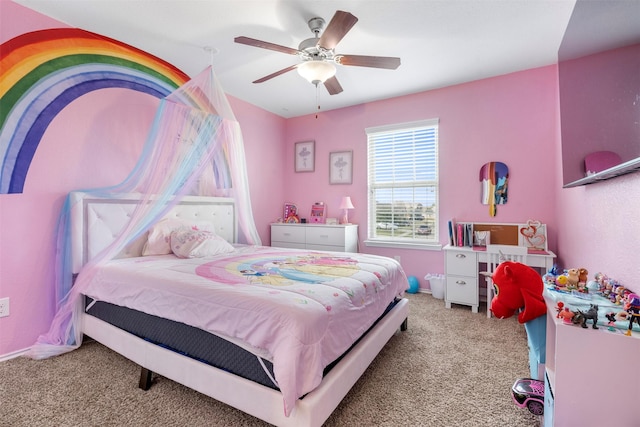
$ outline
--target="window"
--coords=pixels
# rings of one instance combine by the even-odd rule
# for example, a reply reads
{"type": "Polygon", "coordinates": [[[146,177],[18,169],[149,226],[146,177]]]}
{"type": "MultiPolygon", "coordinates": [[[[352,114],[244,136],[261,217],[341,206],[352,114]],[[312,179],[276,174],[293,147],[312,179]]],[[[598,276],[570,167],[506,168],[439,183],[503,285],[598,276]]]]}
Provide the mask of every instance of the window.
{"type": "Polygon", "coordinates": [[[438,233],[438,119],[428,120],[366,129],[368,144],[368,245],[439,245],[438,233]]]}

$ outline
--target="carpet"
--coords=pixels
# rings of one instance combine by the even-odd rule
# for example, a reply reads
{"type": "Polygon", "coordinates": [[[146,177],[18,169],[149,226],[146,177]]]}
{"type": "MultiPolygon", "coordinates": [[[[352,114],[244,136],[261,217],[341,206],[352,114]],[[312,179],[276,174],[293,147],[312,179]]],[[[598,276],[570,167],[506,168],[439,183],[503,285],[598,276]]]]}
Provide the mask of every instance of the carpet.
{"type": "MultiPolygon", "coordinates": [[[[426,294],[407,294],[410,301],[409,330],[395,334],[326,422],[326,427],[359,426],[463,426],[529,427],[539,426],[539,418],[515,406],[509,390],[516,379],[529,376],[526,333],[516,319],[487,319],[483,312],[475,314],[467,307],[454,305],[452,309],[445,309],[443,301],[426,294]]],[[[19,357],[0,363],[0,426],[122,426],[127,425],[170,426],[267,426],[264,422],[165,378],[156,376],[153,386],[146,392],[138,388],[139,367],[98,343],[91,341],[84,344],[77,350],[58,357],[40,361],[19,357]]]]}

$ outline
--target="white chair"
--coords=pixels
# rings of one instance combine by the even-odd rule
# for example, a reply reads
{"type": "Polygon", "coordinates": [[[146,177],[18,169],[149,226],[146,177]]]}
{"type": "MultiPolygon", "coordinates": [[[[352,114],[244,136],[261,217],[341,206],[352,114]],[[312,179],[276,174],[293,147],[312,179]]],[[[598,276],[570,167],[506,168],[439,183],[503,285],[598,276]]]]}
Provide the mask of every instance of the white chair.
{"type": "Polygon", "coordinates": [[[487,313],[488,318],[492,317],[491,308],[491,302],[493,298],[493,284],[491,276],[500,263],[506,261],[512,261],[527,264],[527,256],[528,250],[526,246],[504,245],[490,244],[486,246],[487,258],[487,264],[488,274],[485,275],[486,283],[487,313]]]}

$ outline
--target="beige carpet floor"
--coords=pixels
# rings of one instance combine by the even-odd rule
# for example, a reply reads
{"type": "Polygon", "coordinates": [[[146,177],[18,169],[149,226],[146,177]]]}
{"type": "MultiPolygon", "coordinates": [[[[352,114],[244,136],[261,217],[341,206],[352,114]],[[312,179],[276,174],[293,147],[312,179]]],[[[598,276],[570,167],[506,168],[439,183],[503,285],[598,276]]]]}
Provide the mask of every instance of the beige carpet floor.
{"type": "MultiPolygon", "coordinates": [[[[393,337],[327,421],[325,426],[464,426],[531,427],[539,425],[538,418],[513,404],[510,390],[515,379],[529,376],[526,337],[523,327],[514,319],[487,319],[484,313],[473,314],[468,307],[456,306],[449,310],[445,309],[444,302],[426,294],[407,295],[410,300],[409,329],[393,337]]],[[[253,426],[265,426],[264,422],[162,377],[146,392],[138,388],[139,367],[96,342],[88,342],[76,351],[43,361],[36,361],[21,357],[0,363],[0,426],[253,426]]]]}

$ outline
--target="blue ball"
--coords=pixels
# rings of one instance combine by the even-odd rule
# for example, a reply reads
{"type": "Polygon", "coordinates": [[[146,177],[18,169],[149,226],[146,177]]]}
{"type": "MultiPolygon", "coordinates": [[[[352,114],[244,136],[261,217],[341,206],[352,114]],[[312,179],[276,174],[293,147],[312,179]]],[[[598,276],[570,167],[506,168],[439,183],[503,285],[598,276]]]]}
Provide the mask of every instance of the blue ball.
{"type": "Polygon", "coordinates": [[[409,293],[417,293],[419,289],[420,286],[417,277],[413,276],[409,276],[408,279],[409,285],[409,289],[406,291],[409,293]]]}

